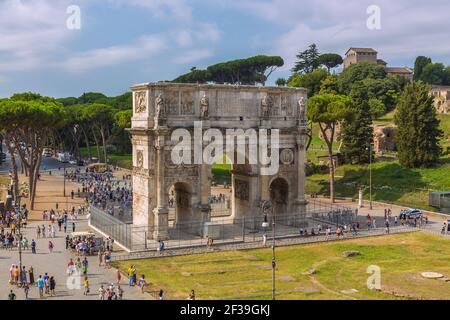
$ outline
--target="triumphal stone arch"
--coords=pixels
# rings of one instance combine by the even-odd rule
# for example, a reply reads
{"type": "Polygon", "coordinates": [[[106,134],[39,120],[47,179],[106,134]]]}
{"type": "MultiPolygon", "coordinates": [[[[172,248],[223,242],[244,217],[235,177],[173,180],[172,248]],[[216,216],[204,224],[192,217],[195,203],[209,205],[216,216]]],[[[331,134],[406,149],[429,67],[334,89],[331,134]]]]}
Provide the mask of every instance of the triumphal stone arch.
{"type": "MultiPolygon", "coordinates": [[[[190,222],[210,222],[210,202],[212,175],[211,164],[202,157],[198,158],[197,153],[205,152],[212,141],[223,145],[223,152],[232,162],[232,193],[231,218],[236,219],[261,215],[261,202],[271,201],[274,214],[305,218],[306,207],[305,194],[305,174],[307,125],[306,118],[306,90],[302,88],[162,83],[141,84],[133,86],[133,113],[131,130],[133,150],[133,225],[148,227],[148,237],[157,240],[169,239],[169,206],[171,195],[175,194],[176,212],[175,224],[186,224],[190,222]],[[189,139],[180,138],[179,132],[190,135],[189,139]],[[262,145],[267,147],[263,162],[262,145]],[[191,147],[193,152],[189,155],[184,147],[191,147]],[[231,141],[228,137],[229,132],[233,133],[231,141]],[[179,161],[181,154],[186,161],[179,161]],[[221,133],[225,138],[217,138],[221,133]],[[181,143],[183,151],[179,151],[181,143]]],[[[219,148],[210,154],[217,158],[223,157],[219,148]]]]}

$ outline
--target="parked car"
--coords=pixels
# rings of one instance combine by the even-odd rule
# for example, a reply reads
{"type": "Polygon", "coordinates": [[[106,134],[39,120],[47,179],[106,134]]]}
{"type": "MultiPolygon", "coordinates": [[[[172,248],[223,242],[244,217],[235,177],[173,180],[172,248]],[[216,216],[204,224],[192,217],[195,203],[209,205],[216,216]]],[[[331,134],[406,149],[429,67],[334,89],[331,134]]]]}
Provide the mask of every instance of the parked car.
{"type": "Polygon", "coordinates": [[[400,218],[404,218],[403,217],[407,219],[420,218],[422,215],[423,214],[421,210],[419,209],[415,209],[411,208],[409,209],[400,214],[400,218]]]}
{"type": "Polygon", "coordinates": [[[69,161],[69,154],[67,153],[58,153],[57,156],[58,161],[64,163],[70,162],[69,161]]]}

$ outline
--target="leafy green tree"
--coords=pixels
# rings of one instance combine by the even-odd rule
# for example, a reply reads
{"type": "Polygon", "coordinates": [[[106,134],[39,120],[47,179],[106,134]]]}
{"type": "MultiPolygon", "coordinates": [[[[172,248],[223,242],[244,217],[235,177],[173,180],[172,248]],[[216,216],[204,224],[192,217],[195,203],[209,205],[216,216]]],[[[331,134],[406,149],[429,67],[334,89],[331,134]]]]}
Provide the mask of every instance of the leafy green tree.
{"type": "MultiPolygon", "coordinates": [[[[54,99],[30,93],[26,93],[15,95],[9,99],[2,100],[0,103],[0,126],[6,130],[9,144],[14,143],[14,150],[9,150],[17,153],[28,174],[30,207],[34,209],[35,196],[43,149],[47,142],[49,137],[54,130],[62,126],[65,118],[65,111],[63,106],[54,99]]],[[[15,175],[17,175],[17,169],[15,175]]]]}
{"type": "Polygon", "coordinates": [[[99,103],[99,101],[105,102],[104,101],[108,100],[108,97],[105,95],[101,93],[89,92],[85,93],[83,93],[78,99],[77,103],[80,104],[99,103]]]}
{"type": "Polygon", "coordinates": [[[107,148],[108,144],[113,128],[113,120],[114,114],[118,111],[113,107],[108,105],[98,104],[90,104],[86,106],[85,113],[85,117],[91,121],[92,125],[92,130],[97,146],[97,152],[98,150],[98,140],[95,131],[99,132],[101,137],[103,149],[104,161],[106,165],[108,162],[108,156],[107,148]]]}
{"type": "Polygon", "coordinates": [[[318,50],[316,44],[311,44],[304,52],[300,52],[296,55],[297,59],[294,66],[292,70],[293,73],[310,73],[316,69],[320,66],[319,57],[320,55],[318,50]]]}
{"type": "Polygon", "coordinates": [[[341,152],[346,162],[351,163],[365,163],[369,162],[371,146],[373,142],[373,134],[372,119],[370,101],[366,88],[360,81],[359,83],[354,86],[350,94],[354,107],[354,113],[351,121],[344,121],[342,124],[342,145],[341,152]]]}
{"type": "Polygon", "coordinates": [[[429,64],[433,63],[432,62],[431,58],[423,56],[418,56],[415,61],[414,72],[414,80],[421,80],[422,78],[423,69],[429,64]]]}
{"type": "Polygon", "coordinates": [[[429,95],[429,86],[421,82],[416,82],[407,85],[398,105],[394,120],[397,127],[395,138],[398,151],[398,157],[401,164],[409,168],[424,167],[428,167],[437,163],[441,152],[441,148],[439,144],[439,140],[444,133],[438,128],[440,123],[436,115],[436,111],[433,104],[433,97],[429,95]]]}
{"type": "Polygon", "coordinates": [[[78,99],[75,97],[68,97],[64,98],[61,98],[57,99],[57,101],[65,106],[71,106],[77,104],[78,104],[78,99]]]}
{"type": "Polygon", "coordinates": [[[308,96],[311,97],[315,95],[320,91],[322,83],[329,75],[327,71],[319,68],[309,73],[300,74],[302,73],[295,74],[289,79],[288,86],[293,87],[303,87],[308,89],[308,96]]]}
{"type": "Polygon", "coordinates": [[[177,83],[204,83],[208,82],[208,79],[210,79],[210,75],[208,71],[206,70],[191,70],[190,72],[182,75],[173,80],[172,82],[177,83]]]}
{"type": "Polygon", "coordinates": [[[343,61],[342,57],[338,54],[332,53],[324,53],[326,54],[321,54],[318,59],[319,66],[320,65],[324,65],[327,69],[329,73],[331,69],[332,69],[342,64],[344,62],[343,61]]]}
{"type": "Polygon", "coordinates": [[[317,123],[324,138],[327,147],[329,159],[330,187],[330,198],[331,202],[334,202],[334,173],[333,144],[335,140],[336,126],[341,122],[346,121],[350,121],[353,112],[352,109],[352,102],[349,97],[341,95],[325,94],[316,95],[308,99],[308,117],[313,123],[317,123]]]}
{"type": "Polygon", "coordinates": [[[439,85],[445,85],[447,79],[445,67],[442,63],[433,63],[426,65],[423,69],[422,74],[420,80],[428,84],[439,85]]]}
{"type": "Polygon", "coordinates": [[[123,110],[115,113],[114,118],[115,125],[113,135],[113,140],[117,148],[120,153],[130,153],[132,148],[129,134],[126,129],[131,127],[132,110],[123,110]]]}
{"type": "Polygon", "coordinates": [[[351,90],[353,85],[357,82],[362,81],[368,79],[384,79],[388,76],[385,68],[379,65],[367,63],[363,63],[353,64],[347,68],[340,74],[338,82],[339,88],[341,92],[345,94],[349,94],[351,90]]]}
{"type": "Polygon", "coordinates": [[[321,81],[320,88],[320,94],[328,93],[333,94],[337,94],[339,90],[338,83],[338,77],[334,75],[328,75],[327,78],[326,78],[321,81]]]}
{"type": "Polygon", "coordinates": [[[278,56],[266,56],[261,55],[252,57],[244,59],[239,59],[220,63],[209,66],[206,70],[191,69],[189,73],[180,76],[171,82],[182,83],[204,83],[208,82],[221,83],[244,84],[252,85],[258,83],[264,85],[270,75],[279,67],[283,66],[284,62],[282,58],[278,56]]]}
{"type": "Polygon", "coordinates": [[[368,102],[370,108],[370,112],[373,119],[376,119],[382,117],[387,111],[387,109],[383,102],[376,98],[370,98],[368,102]]]}
{"type": "Polygon", "coordinates": [[[278,86],[286,86],[287,84],[287,80],[284,78],[278,78],[275,83],[278,86]]]}

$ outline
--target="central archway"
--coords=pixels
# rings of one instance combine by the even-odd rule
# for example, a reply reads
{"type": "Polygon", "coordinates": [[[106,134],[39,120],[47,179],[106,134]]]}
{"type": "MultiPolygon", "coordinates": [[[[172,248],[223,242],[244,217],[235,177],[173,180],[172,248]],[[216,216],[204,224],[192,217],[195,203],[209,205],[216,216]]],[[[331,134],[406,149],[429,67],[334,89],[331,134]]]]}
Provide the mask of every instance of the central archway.
{"type": "Polygon", "coordinates": [[[289,186],[287,181],[283,178],[278,177],[273,180],[270,185],[270,198],[273,208],[273,213],[278,220],[282,219],[288,215],[288,208],[289,190],[289,186]]]}

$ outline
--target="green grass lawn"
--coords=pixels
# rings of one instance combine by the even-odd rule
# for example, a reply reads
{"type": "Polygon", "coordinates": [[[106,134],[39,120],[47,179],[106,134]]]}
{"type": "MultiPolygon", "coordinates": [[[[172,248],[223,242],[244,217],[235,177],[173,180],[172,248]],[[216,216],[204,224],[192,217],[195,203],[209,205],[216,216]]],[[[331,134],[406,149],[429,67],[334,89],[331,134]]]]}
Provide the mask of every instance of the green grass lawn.
{"type": "MultiPolygon", "coordinates": [[[[276,278],[276,287],[279,292],[276,299],[350,299],[349,295],[357,299],[404,299],[408,298],[443,299],[450,297],[450,285],[442,280],[427,280],[421,277],[421,272],[430,271],[439,272],[450,278],[450,240],[421,232],[402,234],[365,239],[299,246],[276,248],[277,263],[276,278]],[[381,291],[374,291],[367,289],[366,282],[369,275],[366,271],[371,264],[381,267],[381,291]],[[359,251],[362,255],[350,258],[343,257],[343,251],[359,251]],[[341,290],[357,289],[358,293],[343,295],[341,290]],[[301,274],[313,268],[317,271],[314,275],[305,275],[301,274]],[[400,296],[393,296],[393,292],[400,296]]],[[[185,256],[117,262],[113,265],[125,272],[131,264],[136,266],[138,275],[145,274],[147,280],[150,284],[149,291],[158,291],[163,288],[168,299],[186,299],[191,289],[195,289],[198,299],[270,299],[271,289],[271,248],[245,251],[223,252],[185,256]]]]}
{"type": "MultiPolygon", "coordinates": [[[[116,165],[120,167],[128,169],[132,169],[132,154],[123,154],[111,153],[112,152],[108,153],[108,157],[110,161],[111,164],[116,165]]],[[[83,148],[80,148],[81,157],[83,158],[87,158],[88,156],[88,151],[86,147],[81,147],[83,148]]],[[[93,157],[97,157],[97,149],[95,146],[91,147],[91,154],[93,157]]],[[[100,147],[100,157],[99,161],[102,162],[103,156],[103,147],[100,147]]]]}
{"type": "Polygon", "coordinates": [[[224,184],[225,180],[228,184],[231,184],[231,168],[232,168],[231,164],[226,163],[222,164],[213,163],[212,168],[213,181],[219,184],[224,184]]]}
{"type": "MultiPolygon", "coordinates": [[[[436,190],[441,191],[450,190],[450,163],[449,159],[442,159],[443,163],[437,167],[420,169],[409,169],[402,166],[396,161],[389,161],[374,163],[372,166],[372,195],[374,200],[385,201],[408,206],[414,206],[430,210],[436,210],[428,206],[428,194],[429,190],[436,190]]],[[[336,168],[336,173],[335,192],[338,197],[357,197],[358,191],[360,186],[365,187],[365,197],[368,198],[369,172],[369,165],[345,165],[340,167],[336,168]]],[[[307,177],[307,193],[316,192],[325,195],[329,195],[329,184],[322,182],[329,180],[328,174],[317,174],[307,177]]]]}

